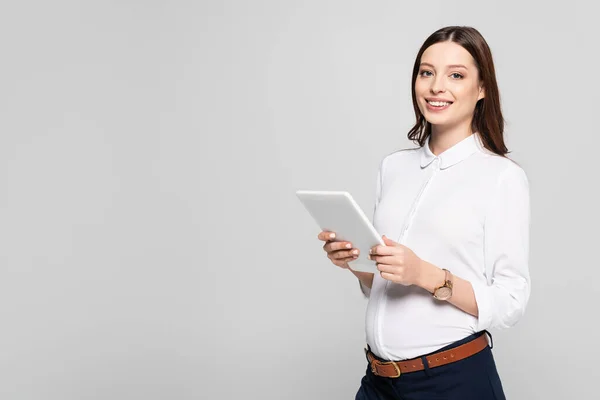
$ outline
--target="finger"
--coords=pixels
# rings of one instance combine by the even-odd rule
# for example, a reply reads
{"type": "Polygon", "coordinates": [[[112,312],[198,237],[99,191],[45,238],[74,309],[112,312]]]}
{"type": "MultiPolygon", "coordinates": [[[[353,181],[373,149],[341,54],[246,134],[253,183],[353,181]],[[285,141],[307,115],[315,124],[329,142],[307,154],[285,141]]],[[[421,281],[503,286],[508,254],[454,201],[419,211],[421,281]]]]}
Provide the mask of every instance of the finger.
{"type": "Polygon", "coordinates": [[[336,260],[336,263],[347,263],[352,261],[356,259],[356,255],[355,257],[351,257],[345,258],[338,260],[336,260]]]}
{"type": "Polygon", "coordinates": [[[397,275],[392,274],[384,272],[380,272],[380,276],[384,279],[395,283],[401,283],[401,282],[397,275]]]}
{"type": "Polygon", "coordinates": [[[372,255],[380,255],[385,256],[396,255],[400,252],[398,251],[399,247],[377,245],[373,247],[372,246],[370,253],[372,255]]]}
{"type": "Polygon", "coordinates": [[[350,250],[343,250],[335,251],[331,253],[334,258],[338,260],[340,259],[358,257],[359,251],[358,249],[354,249],[350,250]]]}
{"type": "Polygon", "coordinates": [[[376,265],[377,269],[381,272],[398,275],[402,273],[403,268],[395,265],[386,264],[382,263],[377,263],[376,265]]]}
{"type": "Polygon", "coordinates": [[[324,244],[323,249],[328,252],[336,251],[340,250],[344,250],[352,249],[352,244],[349,242],[335,242],[329,241],[324,244]]]}
{"type": "Polygon", "coordinates": [[[383,235],[382,239],[383,239],[385,245],[388,246],[394,246],[398,245],[398,243],[394,241],[387,237],[388,236],[383,235]]]}
{"type": "Polygon", "coordinates": [[[350,257],[346,257],[336,258],[336,253],[330,253],[326,255],[328,256],[328,257],[334,264],[338,265],[341,264],[355,260],[358,256],[356,255],[350,257]]]}
{"type": "Polygon", "coordinates": [[[318,234],[318,239],[324,241],[329,241],[335,239],[336,235],[334,232],[327,231],[323,231],[318,234]]]}
{"type": "Polygon", "coordinates": [[[370,255],[369,258],[377,263],[392,265],[398,265],[398,261],[395,256],[390,256],[370,255]]]}

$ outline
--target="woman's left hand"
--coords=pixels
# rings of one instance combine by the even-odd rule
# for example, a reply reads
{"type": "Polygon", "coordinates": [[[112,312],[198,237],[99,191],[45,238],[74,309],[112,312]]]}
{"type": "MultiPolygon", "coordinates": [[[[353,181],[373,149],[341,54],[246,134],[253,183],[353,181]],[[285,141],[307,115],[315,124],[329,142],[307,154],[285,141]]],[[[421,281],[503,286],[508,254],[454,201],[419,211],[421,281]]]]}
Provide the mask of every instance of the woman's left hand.
{"type": "Polygon", "coordinates": [[[372,248],[369,258],[377,262],[377,268],[380,272],[381,277],[387,280],[407,286],[418,284],[421,278],[423,267],[423,262],[411,249],[388,238],[384,234],[383,239],[386,246],[377,245],[372,248]]]}

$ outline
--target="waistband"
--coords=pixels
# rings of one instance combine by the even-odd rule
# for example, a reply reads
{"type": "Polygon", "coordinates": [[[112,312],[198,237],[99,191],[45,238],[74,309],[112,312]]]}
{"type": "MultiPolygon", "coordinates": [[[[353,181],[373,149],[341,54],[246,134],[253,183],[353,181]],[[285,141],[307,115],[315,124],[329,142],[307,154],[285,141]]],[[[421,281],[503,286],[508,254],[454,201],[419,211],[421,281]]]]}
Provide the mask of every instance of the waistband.
{"type": "Polygon", "coordinates": [[[373,374],[380,376],[394,378],[399,377],[402,373],[406,373],[420,371],[429,368],[433,368],[455,362],[471,356],[481,351],[489,346],[486,334],[489,335],[493,348],[493,340],[489,331],[483,331],[471,335],[431,353],[420,356],[412,359],[400,361],[392,361],[383,359],[377,356],[370,351],[370,346],[365,347],[365,353],[373,374]]]}

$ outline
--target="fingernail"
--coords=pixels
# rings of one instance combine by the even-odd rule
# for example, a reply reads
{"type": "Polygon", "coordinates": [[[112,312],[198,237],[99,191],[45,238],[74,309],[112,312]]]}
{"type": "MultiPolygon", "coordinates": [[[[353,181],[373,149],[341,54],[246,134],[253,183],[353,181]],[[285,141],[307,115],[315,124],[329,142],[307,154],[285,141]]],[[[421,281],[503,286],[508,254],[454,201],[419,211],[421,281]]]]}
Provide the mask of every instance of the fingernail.
{"type": "Polygon", "coordinates": [[[334,233],[330,233],[329,237],[332,239],[335,238],[335,234],[334,233]]]}
{"type": "Polygon", "coordinates": [[[372,249],[369,249],[369,254],[372,254],[372,249]]]}
{"type": "Polygon", "coordinates": [[[352,251],[352,255],[353,254],[357,255],[358,253],[358,249],[357,251],[356,249],[352,251]]]}
{"type": "Polygon", "coordinates": [[[352,244],[348,243],[347,243],[345,247],[349,249],[352,248],[352,244]]]}

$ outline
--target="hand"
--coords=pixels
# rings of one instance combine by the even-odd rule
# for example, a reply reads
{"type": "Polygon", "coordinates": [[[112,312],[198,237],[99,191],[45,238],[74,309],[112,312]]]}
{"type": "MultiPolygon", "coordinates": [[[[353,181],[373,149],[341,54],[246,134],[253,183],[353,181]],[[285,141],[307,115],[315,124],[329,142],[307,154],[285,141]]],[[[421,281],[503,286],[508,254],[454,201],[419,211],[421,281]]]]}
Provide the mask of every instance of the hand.
{"type": "Polygon", "coordinates": [[[423,269],[423,262],[411,249],[388,238],[384,234],[383,239],[386,246],[377,245],[372,248],[369,258],[377,262],[377,268],[380,272],[381,277],[387,280],[407,286],[418,284],[421,280],[423,269]]]}
{"type": "Polygon", "coordinates": [[[343,241],[334,241],[336,233],[324,231],[318,234],[318,240],[326,241],[322,248],[326,251],[328,257],[334,265],[344,269],[349,269],[348,262],[357,258],[359,254],[359,249],[353,249],[351,243],[343,241]]]}

